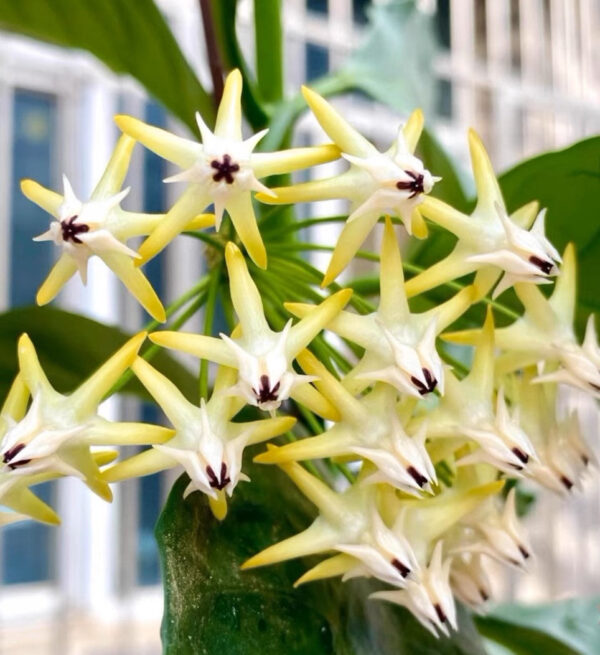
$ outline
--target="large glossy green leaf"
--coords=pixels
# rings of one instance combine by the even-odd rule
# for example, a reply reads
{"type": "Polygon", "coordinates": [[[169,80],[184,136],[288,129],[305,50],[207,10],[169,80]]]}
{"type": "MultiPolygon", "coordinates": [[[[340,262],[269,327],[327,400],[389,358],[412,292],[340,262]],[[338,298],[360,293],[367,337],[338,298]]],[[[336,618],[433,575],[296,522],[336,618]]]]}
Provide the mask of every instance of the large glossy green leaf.
{"type": "Polygon", "coordinates": [[[561,252],[568,242],[575,242],[579,266],[578,291],[578,313],[577,322],[580,332],[589,313],[600,311],[600,286],[598,282],[600,255],[600,136],[577,142],[567,149],[546,153],[522,163],[500,176],[499,181],[508,207],[510,211],[532,200],[538,200],[541,206],[548,209],[546,225],[548,236],[561,252]]]}
{"type": "Polygon", "coordinates": [[[381,586],[373,581],[357,580],[342,584],[339,580],[308,584],[294,591],[292,584],[306,569],[307,562],[294,561],[246,572],[238,568],[243,561],[260,550],[306,527],[313,517],[313,511],[289,480],[277,468],[254,465],[248,462],[243,466],[253,482],[237,486],[226,521],[220,523],[212,517],[204,495],[196,492],[183,501],[182,494],[189,480],[184,476],[175,484],[157,527],[165,586],[165,612],[162,629],[164,652],[168,655],[282,655],[484,655],[482,643],[469,616],[461,610],[461,633],[451,640],[436,640],[403,609],[368,599],[368,593],[381,586]]]}
{"type": "Polygon", "coordinates": [[[600,651],[600,596],[587,599],[575,599],[541,605],[510,604],[497,607],[490,615],[476,618],[477,627],[483,635],[519,655],[527,655],[541,653],[545,655],[597,655],[600,651]]]}
{"type": "Polygon", "coordinates": [[[90,52],[115,72],[128,74],[134,77],[159,101],[193,130],[195,130],[194,111],[200,111],[208,122],[215,115],[212,100],[203,88],[179,48],[167,24],[152,0],[26,0],[3,0],[0,4],[0,29],[19,33],[58,45],[83,49],[90,52]]]}
{"type": "MultiPolygon", "coordinates": [[[[117,328],[105,325],[85,317],[50,307],[24,307],[0,314],[0,399],[4,398],[17,370],[17,339],[24,332],[28,333],[34,343],[42,364],[50,380],[59,392],[70,392],[76,387],[122,345],[129,336],[117,328]]],[[[155,356],[152,363],[175,383],[189,399],[197,399],[197,384],[194,376],[162,349],[155,356]]],[[[140,383],[133,378],[122,390],[126,393],[133,393],[145,399],[151,399],[140,383]]]]}

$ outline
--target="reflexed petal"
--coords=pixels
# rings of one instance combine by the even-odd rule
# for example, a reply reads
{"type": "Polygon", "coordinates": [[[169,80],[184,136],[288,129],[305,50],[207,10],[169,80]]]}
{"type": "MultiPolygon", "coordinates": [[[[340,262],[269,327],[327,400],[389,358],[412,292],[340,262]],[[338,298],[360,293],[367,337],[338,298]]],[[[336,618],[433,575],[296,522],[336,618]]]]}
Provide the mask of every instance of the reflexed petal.
{"type": "Polygon", "coordinates": [[[190,168],[197,160],[201,152],[201,146],[196,142],[180,137],[160,128],[149,125],[133,117],[124,115],[117,115],[114,119],[119,128],[126,134],[141,142],[146,147],[161,157],[176,164],[182,168],[190,168]]]}
{"type": "Polygon", "coordinates": [[[303,405],[311,411],[326,420],[335,421],[339,421],[341,418],[339,411],[321,394],[312,385],[308,384],[300,384],[291,390],[290,397],[297,402],[303,405]]]}
{"type": "Polygon", "coordinates": [[[577,276],[577,264],[574,244],[570,243],[566,246],[563,256],[563,262],[560,275],[557,278],[553,292],[549,302],[550,305],[558,317],[568,325],[572,325],[575,317],[577,276]]]}
{"type": "Polygon", "coordinates": [[[351,170],[338,176],[306,182],[286,187],[277,187],[270,189],[274,196],[261,193],[257,193],[256,198],[266,204],[274,205],[316,201],[350,197],[354,195],[357,179],[355,172],[351,170]]]}
{"type": "Polygon", "coordinates": [[[379,313],[384,321],[393,321],[406,319],[409,313],[408,303],[404,291],[404,278],[402,262],[397,236],[390,218],[386,216],[384,232],[381,248],[380,281],[380,298],[379,313]]]}
{"type": "Polygon", "coordinates": [[[459,211],[442,201],[429,195],[425,195],[419,207],[420,213],[430,220],[451,232],[460,238],[465,238],[472,232],[474,225],[474,221],[468,216],[459,211]]]}
{"type": "Polygon", "coordinates": [[[504,203],[500,189],[492,166],[488,155],[481,140],[474,130],[470,129],[468,135],[470,155],[477,193],[478,201],[476,211],[495,211],[495,206],[498,205],[503,208],[504,203]]]}
{"type": "Polygon", "coordinates": [[[66,283],[78,270],[77,264],[74,259],[64,252],[55,263],[53,267],[37,293],[36,298],[37,305],[44,305],[52,301],[66,283]]]}
{"type": "Polygon", "coordinates": [[[21,180],[20,187],[23,194],[30,200],[55,217],[58,217],[58,209],[63,201],[63,196],[46,188],[33,180],[29,179],[21,180]]]}
{"type": "Polygon", "coordinates": [[[323,129],[336,145],[345,153],[356,156],[367,157],[377,153],[376,148],[345,121],[343,117],[323,98],[318,94],[307,87],[303,85],[302,94],[323,129]]]}
{"type": "Polygon", "coordinates": [[[291,327],[286,343],[286,354],[289,360],[295,358],[298,353],[306,348],[319,332],[325,328],[336,315],[340,312],[350,299],[353,293],[351,289],[342,289],[325,300],[317,306],[313,307],[309,313],[297,323],[291,327]]]}
{"type": "Polygon", "coordinates": [[[122,135],[118,141],[101,179],[96,186],[91,196],[91,200],[101,200],[109,197],[119,192],[122,186],[126,176],[134,147],[136,142],[133,138],[127,135],[122,135]]]}
{"type": "Polygon", "coordinates": [[[340,149],[332,143],[318,146],[301,148],[296,148],[270,153],[254,153],[251,161],[251,165],[255,175],[258,178],[279,174],[289,173],[297,170],[327,162],[337,159],[340,155],[340,149]]]}
{"type": "Polygon", "coordinates": [[[470,306],[475,302],[476,290],[474,286],[467,286],[447,301],[421,315],[431,316],[436,318],[436,331],[439,333],[465,313],[470,306]]]}
{"type": "Polygon", "coordinates": [[[164,443],[173,437],[175,433],[174,430],[160,426],[143,423],[129,422],[110,422],[106,421],[98,424],[86,431],[86,442],[92,445],[135,445],[160,444],[164,443]]]}
{"type": "Polygon", "coordinates": [[[139,248],[140,259],[136,261],[137,267],[153,257],[166,247],[170,241],[183,231],[192,219],[210,204],[210,200],[204,192],[197,189],[195,185],[191,185],[183,194],[155,229],[139,248]]]}
{"type": "Polygon", "coordinates": [[[323,522],[317,520],[308,528],[302,532],[267,548],[249,559],[240,566],[242,570],[268,565],[328,550],[335,544],[338,537],[337,532],[323,522]]]}
{"type": "Polygon", "coordinates": [[[402,130],[408,151],[413,155],[424,127],[424,116],[421,109],[415,109],[410,115],[402,130]]]}
{"type": "Polygon", "coordinates": [[[197,418],[197,408],[187,401],[183,395],[174,384],[143,359],[138,357],[131,366],[133,371],[163,410],[171,423],[177,427],[197,418]]]}
{"type": "Polygon", "coordinates": [[[244,337],[252,341],[261,338],[264,334],[269,332],[269,327],[264,316],[264,310],[260,294],[250,275],[244,258],[238,247],[232,242],[228,242],[225,251],[226,262],[229,275],[231,299],[235,310],[240,322],[244,337]]]}
{"type": "Polygon", "coordinates": [[[217,520],[221,521],[225,519],[227,514],[228,507],[227,506],[227,497],[224,490],[217,490],[217,494],[216,498],[209,496],[208,499],[210,508],[213,514],[217,520]]]}
{"type": "Polygon", "coordinates": [[[252,445],[257,444],[269,439],[280,435],[292,429],[296,422],[296,418],[283,416],[240,423],[233,423],[231,432],[235,436],[239,436],[245,433],[250,434],[245,445],[252,445]]]}
{"type": "Polygon", "coordinates": [[[490,398],[493,392],[494,384],[494,367],[495,363],[494,350],[494,322],[491,306],[488,306],[485,322],[476,348],[472,365],[469,375],[469,379],[480,393],[483,398],[490,398]]]}
{"type": "Polygon", "coordinates": [[[116,482],[127,479],[146,476],[178,465],[178,462],[161,451],[151,448],[122,461],[107,469],[101,474],[106,482],[116,482]]]}
{"type": "Polygon", "coordinates": [[[318,436],[304,438],[275,449],[271,449],[255,457],[253,461],[266,464],[283,463],[333,457],[349,453],[353,442],[348,432],[333,429],[318,436]]]}
{"type": "Polygon", "coordinates": [[[94,413],[99,404],[116,383],[124,372],[129,368],[134,361],[141,346],[146,337],[146,332],[140,332],[129,340],[115,353],[90,377],[72,393],[70,397],[72,406],[83,416],[94,413]]]}
{"type": "Polygon", "coordinates": [[[202,335],[168,331],[156,332],[149,335],[149,339],[154,343],[161,346],[191,354],[201,359],[206,359],[228,367],[237,368],[238,361],[231,349],[225,342],[218,338],[202,335]]]}
{"type": "Polygon", "coordinates": [[[532,201],[514,211],[510,216],[510,219],[520,227],[529,231],[539,213],[539,203],[536,201],[532,201]]]}
{"type": "Polygon", "coordinates": [[[99,255],[109,268],[115,273],[130,292],[154,319],[160,322],[166,322],[166,314],[163,306],[152,286],[141,270],[136,267],[132,259],[126,255],[116,252],[106,252],[99,255]]]}
{"type": "Polygon", "coordinates": [[[35,348],[28,335],[24,332],[19,339],[18,344],[18,351],[19,369],[23,380],[32,394],[40,387],[46,392],[54,392],[40,364],[35,348]]]}
{"type": "Polygon", "coordinates": [[[312,568],[299,578],[293,585],[295,588],[307,582],[343,575],[357,565],[357,559],[344,553],[340,553],[321,562],[312,568]]]}
{"type": "Polygon", "coordinates": [[[465,261],[465,257],[460,250],[457,248],[444,259],[408,280],[405,284],[405,291],[408,298],[412,297],[453,280],[461,277],[475,270],[476,265],[465,261]]]}
{"type": "Polygon", "coordinates": [[[317,375],[318,381],[314,384],[317,388],[340,412],[343,418],[352,421],[360,421],[365,419],[368,414],[368,412],[356,398],[345,389],[339,380],[337,380],[315,356],[306,349],[298,355],[297,360],[300,365],[306,374],[311,375],[317,375]]]}
{"type": "Polygon", "coordinates": [[[335,279],[348,265],[366,239],[370,232],[377,222],[380,216],[379,211],[362,215],[354,220],[345,224],[337,242],[321,285],[322,289],[330,285],[335,279]]]}
{"type": "Polygon", "coordinates": [[[243,192],[238,195],[228,199],[225,207],[230,217],[238,236],[245,247],[249,255],[256,265],[263,269],[266,269],[267,263],[267,254],[258,227],[252,204],[251,196],[250,192],[243,192]]]}
{"type": "Polygon", "coordinates": [[[16,421],[20,421],[25,415],[29,399],[30,393],[21,374],[17,374],[10,388],[7,396],[0,412],[0,416],[9,417],[16,421]]]}
{"type": "Polygon", "coordinates": [[[24,487],[18,487],[11,490],[3,496],[0,502],[9,507],[15,511],[28,516],[35,520],[53,525],[59,525],[61,521],[55,511],[48,505],[39,498],[30,490],[24,487]]]}
{"type": "Polygon", "coordinates": [[[241,111],[242,77],[239,70],[235,69],[230,72],[226,78],[222,97],[219,105],[214,132],[215,136],[234,141],[239,141],[242,137],[241,125],[242,121],[241,111]]]}

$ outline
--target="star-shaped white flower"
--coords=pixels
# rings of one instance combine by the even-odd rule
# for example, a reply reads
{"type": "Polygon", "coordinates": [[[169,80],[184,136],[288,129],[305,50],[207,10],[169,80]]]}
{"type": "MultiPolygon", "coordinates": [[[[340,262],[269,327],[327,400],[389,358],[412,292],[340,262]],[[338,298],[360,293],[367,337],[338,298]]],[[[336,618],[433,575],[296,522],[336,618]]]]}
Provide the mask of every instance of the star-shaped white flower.
{"type": "Polygon", "coordinates": [[[80,478],[96,493],[106,500],[113,499],[109,487],[101,478],[97,455],[91,452],[91,446],[104,445],[131,445],[163,442],[173,433],[162,427],[138,423],[110,422],[97,414],[98,405],[134,359],[145,337],[144,332],[131,339],[72,394],[62,395],[52,388],[41,367],[32,343],[26,334],[19,339],[18,353],[20,372],[18,385],[7,401],[13,405],[12,411],[3,412],[0,428],[0,455],[2,459],[0,495],[8,493],[19,478],[27,482],[40,476],[45,480],[67,474],[80,478]],[[32,399],[30,406],[26,410],[29,393],[32,399]]]}
{"type": "MultiPolygon", "coordinates": [[[[268,548],[251,558],[242,565],[243,569],[258,567],[312,554],[335,550],[351,557],[343,558],[349,564],[345,571],[338,572],[373,576],[397,586],[405,586],[407,578],[413,575],[416,562],[409,543],[400,535],[388,528],[377,510],[377,486],[355,484],[342,493],[335,492],[295,462],[280,465],[307,498],[316,505],[320,513],[313,523],[304,531],[268,548]],[[360,571],[354,570],[360,565],[360,571]]],[[[270,446],[270,452],[276,452],[276,448],[270,446]]],[[[302,578],[297,582],[305,582],[302,578]]]]}
{"type": "Polygon", "coordinates": [[[537,457],[534,447],[514,416],[510,415],[502,388],[498,391],[495,410],[493,405],[495,360],[494,351],[494,324],[491,310],[488,310],[486,321],[481,334],[470,373],[460,382],[452,373],[447,377],[446,393],[439,405],[426,416],[428,438],[451,438],[473,440],[481,447],[459,461],[464,465],[480,461],[484,461],[512,475],[520,475],[537,457]]]}
{"type": "Polygon", "coordinates": [[[299,148],[271,153],[254,153],[254,149],[266,132],[262,131],[246,140],[242,140],[242,120],[241,109],[242,75],[235,69],[227,77],[217,116],[214,133],[207,127],[199,113],[196,117],[202,138],[202,143],[177,136],[166,131],[146,124],[130,116],[118,116],[114,119],[122,130],[162,157],[182,168],[183,172],[164,180],[168,182],[182,181],[188,183],[187,189],[168,213],[164,222],[160,223],[140,248],[141,262],[149,260],[159,252],[178,234],[182,232],[192,217],[214,204],[216,216],[216,226],[219,230],[224,210],[228,213],[238,235],[254,262],[262,268],[266,267],[267,255],[258,229],[250,192],[259,190],[268,195],[274,195],[259,180],[270,175],[287,173],[339,157],[339,151],[335,146],[327,145],[310,148],[299,148]]]}
{"type": "Polygon", "coordinates": [[[382,591],[371,594],[370,598],[386,600],[406,607],[428,631],[438,638],[440,634],[449,636],[451,630],[457,630],[456,608],[449,580],[452,558],[443,559],[442,551],[443,546],[440,540],[435,546],[428,566],[421,569],[419,580],[409,580],[404,589],[389,591],[382,591]]]}
{"type": "Polygon", "coordinates": [[[488,574],[484,565],[484,557],[479,553],[462,553],[454,556],[450,573],[450,583],[454,596],[478,613],[482,611],[482,607],[492,598],[492,589],[488,574]]]}
{"type": "Polygon", "coordinates": [[[317,388],[339,410],[340,418],[332,427],[322,434],[309,438],[305,438],[259,455],[255,460],[265,463],[274,463],[340,456],[354,456],[370,460],[377,468],[377,472],[362,481],[366,484],[385,482],[407,493],[419,495],[424,491],[432,492],[431,485],[437,483],[435,471],[425,446],[425,427],[414,436],[410,436],[404,431],[398,416],[396,393],[392,387],[380,383],[365,397],[357,399],[312,355],[307,350],[297,358],[304,371],[318,377],[317,388]]]}
{"type": "Polygon", "coordinates": [[[238,370],[238,381],[229,391],[242,397],[247,403],[271,412],[279,407],[283,401],[290,397],[304,404],[321,416],[335,420],[338,412],[309,383],[314,377],[296,374],[291,363],[301,351],[305,349],[329,321],[337,315],[350,299],[352,290],[342,290],[325,300],[304,318],[293,326],[289,321],[281,332],[272,331],[265,317],[261,296],[250,275],[243,256],[235,244],[228,242],[225,253],[230,282],[231,299],[240,323],[231,338],[221,333],[221,340],[210,336],[166,331],[153,333],[150,337],[154,343],[186,352],[194,355],[238,370]]]}
{"type": "Polygon", "coordinates": [[[572,409],[566,416],[558,416],[558,385],[532,384],[536,374],[535,367],[529,367],[517,380],[516,391],[520,409],[521,420],[532,440],[540,459],[532,465],[528,471],[528,476],[560,495],[566,495],[573,489],[581,489],[583,478],[592,465],[597,465],[597,459],[583,437],[578,412],[572,409]]]}
{"type": "MultiPolygon", "coordinates": [[[[387,216],[381,251],[380,301],[378,310],[368,315],[359,315],[344,310],[328,324],[327,328],[342,337],[356,343],[365,349],[365,354],[357,367],[346,376],[344,384],[348,389],[358,393],[375,381],[385,382],[395,387],[398,391],[418,398],[437,389],[443,396],[444,388],[444,367],[435,346],[436,336],[470,307],[474,287],[467,287],[448,301],[423,313],[411,313],[404,290],[404,280],[401,256],[393,226],[387,216]]],[[[286,303],[286,308],[293,314],[301,318],[313,309],[310,305],[298,303],[286,303]]]]}
{"type": "Polygon", "coordinates": [[[235,379],[235,370],[220,366],[211,398],[207,401],[202,399],[199,407],[189,402],[173,383],[141,358],[137,358],[131,368],[166,414],[176,431],[172,439],[116,464],[104,473],[104,479],[109,482],[145,475],[176,466],[182,466],[191,479],[184,493],[184,497],[197,490],[207,495],[214,515],[221,520],[227,513],[226,493],[230,498],[238,482],[250,479],[241,471],[243,451],[249,445],[259,443],[288,431],[295,424],[295,419],[290,417],[279,417],[244,423],[231,421],[242,406],[237,399],[230,397],[226,392],[235,379]]]}
{"type": "MultiPolygon", "coordinates": [[[[524,314],[509,326],[495,330],[496,345],[504,352],[497,360],[497,373],[502,374],[544,362],[543,373],[536,378],[534,382],[564,383],[584,390],[596,397],[600,397],[600,353],[593,314],[589,317],[583,343],[579,346],[574,330],[576,299],[576,259],[573,244],[568,244],[563,255],[563,267],[551,297],[547,299],[535,285],[524,283],[517,284],[514,289],[525,308],[524,314]]],[[[445,334],[444,338],[457,343],[472,343],[479,337],[476,329],[445,334]]]]}
{"type": "Polygon", "coordinates": [[[329,285],[348,264],[381,216],[386,213],[401,219],[408,232],[422,238],[428,234],[419,210],[423,197],[431,191],[435,182],[441,178],[433,176],[413,153],[423,128],[424,119],[421,111],[417,110],[412,113],[406,124],[399,128],[396,140],[389,150],[383,153],[350,126],[336,110],[322,97],[310,89],[303,87],[303,95],[323,129],[339,148],[343,156],[351,165],[349,170],[334,177],[271,190],[277,195],[273,198],[265,194],[257,195],[261,201],[271,204],[317,201],[335,198],[344,198],[351,201],[351,213],[337,243],[322,284],[323,288],[329,285]]]}
{"type": "Polygon", "coordinates": [[[497,499],[491,497],[486,503],[479,506],[472,514],[465,518],[464,523],[474,534],[473,542],[456,549],[457,551],[478,553],[486,555],[502,563],[518,569],[525,569],[531,560],[533,552],[517,515],[516,506],[516,491],[513,487],[509,492],[502,509],[498,509],[497,499]]]}
{"type": "Polygon", "coordinates": [[[445,258],[409,280],[406,285],[407,295],[412,296],[475,271],[479,271],[475,280],[480,296],[485,296],[500,276],[504,274],[492,296],[497,296],[516,282],[525,281],[541,284],[549,282],[549,277],[558,273],[556,264],[560,262],[560,255],[545,236],[545,211],[538,213],[538,203],[530,203],[508,216],[499,186],[488,156],[481,141],[474,131],[469,130],[470,153],[478,200],[475,210],[469,217],[436,198],[426,197],[420,207],[421,213],[427,218],[447,229],[459,238],[453,251],[445,258]]]}
{"type": "MultiPolygon", "coordinates": [[[[127,172],[135,141],[127,136],[122,136],[117,144],[103,175],[93,191],[89,200],[83,201],[76,196],[67,178],[63,174],[63,196],[46,188],[31,180],[22,180],[21,187],[23,194],[53,216],[49,230],[34,239],[36,241],[52,241],[62,249],[62,254],[39,290],[36,298],[39,305],[50,302],[70,278],[78,271],[84,284],[87,280],[88,260],[96,254],[111,269],[155,320],[164,321],[165,317],[163,306],[145,276],[133,264],[141,257],[124,243],[130,238],[150,233],[165,217],[161,214],[154,215],[125,211],[119,205],[129,192],[129,188],[120,190],[127,172]]],[[[207,227],[215,222],[211,214],[190,218],[188,228],[207,227]]]]}

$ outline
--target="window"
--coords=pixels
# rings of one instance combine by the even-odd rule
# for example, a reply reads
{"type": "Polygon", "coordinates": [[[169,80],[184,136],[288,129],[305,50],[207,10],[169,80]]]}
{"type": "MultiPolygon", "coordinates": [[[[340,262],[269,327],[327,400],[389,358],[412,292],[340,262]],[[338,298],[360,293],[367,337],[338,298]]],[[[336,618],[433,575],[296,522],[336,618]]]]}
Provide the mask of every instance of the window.
{"type": "Polygon", "coordinates": [[[328,0],[307,0],[306,4],[306,8],[310,11],[323,14],[328,14],[328,0]]]}
{"type": "Polygon", "coordinates": [[[367,8],[370,4],[370,0],[352,0],[353,16],[354,21],[359,24],[366,24],[368,21],[367,8]]]}
{"type": "MultiPolygon", "coordinates": [[[[154,528],[162,507],[164,495],[163,490],[163,475],[158,473],[138,479],[137,566],[137,582],[141,585],[157,584],[160,580],[159,556],[154,536],[154,528]]],[[[165,212],[167,206],[166,192],[163,180],[167,175],[165,160],[145,148],[143,152],[144,184],[143,211],[155,213],[165,212]]],[[[160,298],[164,298],[164,253],[161,253],[147,264],[144,271],[160,298]]],[[[153,101],[146,104],[145,119],[149,124],[166,127],[166,112],[161,106],[153,101]]],[[[153,404],[145,404],[142,408],[140,420],[150,423],[162,423],[162,417],[159,409],[153,404]]]]}
{"type": "MultiPolygon", "coordinates": [[[[56,117],[56,97],[23,90],[15,90],[13,98],[13,127],[10,232],[11,236],[10,301],[12,305],[24,305],[33,303],[38,286],[51,266],[52,248],[42,248],[31,239],[47,229],[48,215],[22,195],[19,187],[20,179],[30,177],[50,187],[54,178],[54,140],[56,117]]],[[[10,525],[4,528],[2,534],[2,582],[7,584],[45,581],[53,577],[52,557],[55,531],[42,524],[27,521],[10,525]]],[[[46,483],[36,487],[33,491],[46,502],[54,506],[55,483],[46,483]]]]}
{"type": "Polygon", "coordinates": [[[13,125],[12,170],[10,299],[12,305],[30,304],[34,302],[36,291],[49,269],[52,259],[52,248],[48,247],[43,248],[32,242],[32,238],[46,230],[49,220],[45,211],[27,199],[20,191],[20,180],[25,177],[32,178],[46,186],[51,186],[54,178],[53,171],[54,140],[56,117],[56,99],[51,96],[17,89],[14,94],[13,109],[13,125]],[[27,262],[27,266],[23,266],[23,262],[27,262]]]}
{"type": "Polygon", "coordinates": [[[308,42],[307,41],[305,48],[305,60],[306,80],[310,81],[325,75],[329,70],[329,52],[327,48],[323,46],[308,42]]]}

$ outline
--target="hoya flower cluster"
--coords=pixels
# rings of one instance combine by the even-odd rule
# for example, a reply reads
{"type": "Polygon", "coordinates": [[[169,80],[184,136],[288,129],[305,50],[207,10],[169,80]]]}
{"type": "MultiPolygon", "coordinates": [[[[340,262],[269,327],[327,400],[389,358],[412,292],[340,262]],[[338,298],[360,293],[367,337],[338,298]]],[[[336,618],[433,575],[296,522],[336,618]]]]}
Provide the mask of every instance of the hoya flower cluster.
{"type": "Polygon", "coordinates": [[[26,179],[22,192],[53,215],[50,228],[37,239],[54,241],[63,251],[37,295],[39,304],[49,302],[77,270],[85,283],[88,258],[98,254],[156,320],[165,321],[165,310],[139,267],[181,233],[215,226],[222,256],[212,254],[209,263],[228,278],[230,303],[238,325],[228,334],[195,334],[163,329],[148,336],[153,343],[218,365],[211,393],[195,404],[138,353],[146,334],[134,336],[86,382],[68,396],[55,391],[44,374],[30,340],[23,334],[18,345],[20,371],[0,413],[2,469],[0,490],[5,522],[25,517],[57,523],[57,516],[29,488],[39,482],[64,475],[77,476],[98,495],[110,501],[109,483],[178,466],[190,479],[184,495],[205,493],[215,516],[222,521],[237,484],[249,480],[242,470],[244,449],[297,430],[293,441],[269,443],[254,459],[281,467],[319,512],[309,528],[253,556],[242,568],[257,567],[315,553],[325,558],[301,577],[296,584],[333,576],[371,576],[385,583],[373,597],[406,606],[425,627],[438,636],[457,628],[455,597],[478,610],[493,595],[486,568],[490,559],[524,570],[533,554],[516,512],[516,495],[506,482],[524,477],[562,495],[579,486],[586,471],[597,460],[584,440],[575,403],[565,410],[564,395],[600,395],[600,352],[592,316],[582,345],[574,334],[576,260],[572,245],[561,256],[545,236],[544,213],[532,202],[509,215],[485,149],[474,131],[468,134],[478,204],[469,216],[435,198],[436,175],[414,155],[423,126],[422,112],[416,110],[400,128],[391,149],[381,153],[314,91],[302,89],[307,102],[332,144],[270,153],[254,152],[264,132],[242,139],[241,76],[236,70],[228,76],[213,133],[198,114],[201,144],[125,116],[115,118],[124,134],[89,201],[79,200],[65,176],[62,195],[26,179]],[[351,208],[320,286],[329,287],[352,260],[376,224],[384,218],[378,306],[368,313],[347,288],[324,297],[312,288],[313,304],[295,295],[278,310],[288,318],[276,326],[266,315],[264,277],[271,264],[251,194],[265,204],[287,204],[336,198],[349,200],[351,208]],[[183,170],[165,182],[185,182],[186,188],[166,215],[146,215],[120,208],[129,189],[121,190],[136,140],[183,170]],[[172,428],[108,421],[98,415],[98,405],[128,368],[134,373],[164,412],[172,428]],[[456,246],[446,258],[406,281],[394,221],[402,224],[411,238],[427,239],[428,220],[456,236],[456,246]],[[259,180],[340,158],[348,161],[347,171],[330,178],[270,189],[259,180]],[[495,328],[490,302],[512,286],[525,309],[522,316],[506,327],[495,328]],[[473,273],[473,280],[447,300],[417,313],[408,299],[473,273]],[[351,462],[357,477],[342,490],[316,468],[301,465],[329,458],[334,463],[351,462]],[[454,322],[480,301],[488,303],[487,319],[479,329],[448,331],[454,322]],[[439,339],[474,346],[472,364],[464,370],[452,366],[439,339]],[[114,464],[113,446],[146,443],[152,447],[114,464]],[[357,355],[343,376],[326,354],[343,350],[357,355]],[[262,417],[240,421],[238,413],[249,404],[262,417]],[[148,236],[137,251],[127,240],[140,235],[148,236]],[[555,283],[548,298],[537,285],[555,283]],[[313,417],[296,430],[297,417],[313,417]],[[223,232],[226,214],[234,231],[223,232]]]}

